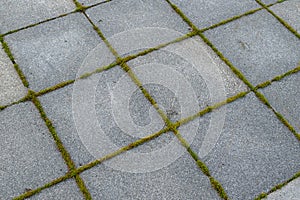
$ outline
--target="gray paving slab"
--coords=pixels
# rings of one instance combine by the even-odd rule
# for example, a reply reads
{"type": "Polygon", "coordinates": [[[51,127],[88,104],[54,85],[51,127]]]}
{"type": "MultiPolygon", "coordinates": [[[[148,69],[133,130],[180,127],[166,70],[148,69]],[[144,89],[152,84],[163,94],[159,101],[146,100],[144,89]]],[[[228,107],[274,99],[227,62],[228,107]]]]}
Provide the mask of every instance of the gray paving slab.
{"type": "Polygon", "coordinates": [[[220,110],[226,109],[226,119],[223,123],[221,122],[213,124],[212,117],[213,112],[201,118],[197,134],[192,143],[192,149],[197,152],[202,159],[207,165],[212,175],[220,182],[231,199],[253,199],[261,193],[268,191],[276,185],[290,179],[293,175],[299,171],[300,165],[300,146],[299,142],[296,138],[276,117],[273,112],[258,100],[254,94],[250,93],[245,97],[223,107],[220,110]],[[209,130],[209,126],[221,126],[222,128],[218,134],[209,130]],[[212,147],[210,152],[205,152],[203,147],[207,146],[205,140],[212,147]],[[211,143],[217,134],[217,142],[211,143]]]}
{"type": "Polygon", "coordinates": [[[0,52],[0,105],[6,105],[10,103],[14,102],[22,98],[23,97],[27,94],[27,90],[23,85],[17,73],[14,68],[13,64],[12,63],[5,53],[1,47],[0,52]]]}
{"type": "Polygon", "coordinates": [[[82,173],[82,177],[85,181],[92,195],[93,199],[162,199],[202,199],[200,200],[213,199],[215,200],[220,199],[217,194],[212,188],[207,177],[203,175],[191,157],[186,153],[175,162],[166,167],[156,171],[145,173],[131,173],[114,170],[104,165],[100,165],[82,173]]]}
{"type": "Polygon", "coordinates": [[[199,28],[206,28],[212,25],[234,16],[242,14],[250,10],[260,7],[255,1],[251,0],[245,0],[241,1],[237,0],[227,1],[213,0],[209,1],[197,0],[188,1],[176,0],[171,0],[174,4],[178,6],[181,11],[199,28]]]}
{"type": "Polygon", "coordinates": [[[298,86],[300,82],[300,74],[298,73],[281,80],[280,82],[276,82],[272,83],[272,85],[263,89],[262,91],[265,95],[271,104],[275,109],[277,111],[283,115],[295,129],[299,134],[300,132],[300,116],[299,112],[300,104],[299,100],[300,96],[300,90],[298,86]]]}
{"type": "MultiPolygon", "coordinates": [[[[136,140],[140,137],[148,135],[163,128],[163,122],[156,112],[146,100],[136,87],[129,79],[125,73],[120,67],[116,67],[100,74],[94,75],[89,78],[79,81],[72,85],[40,97],[42,103],[48,116],[53,122],[59,135],[72,157],[77,166],[85,164],[96,158],[99,158],[115,150],[115,148],[103,148],[103,152],[98,152],[94,153],[93,149],[95,145],[93,142],[87,141],[92,134],[102,138],[95,139],[95,142],[100,141],[105,141],[105,137],[109,137],[111,141],[119,147],[125,146],[136,140]],[[120,98],[117,93],[122,86],[120,83],[127,87],[123,92],[130,94],[127,99],[120,98]],[[141,109],[143,106],[150,111],[150,117],[144,113],[146,109],[141,109]],[[112,93],[116,99],[120,99],[120,101],[113,101],[112,93]],[[125,114],[119,113],[125,111],[125,114]],[[93,126],[93,130],[89,129],[93,126]],[[120,103],[124,103],[122,106],[120,103]]],[[[155,148],[155,144],[150,143],[148,149],[155,148]]],[[[165,139],[170,141],[170,135],[165,139]]]]}
{"type": "Polygon", "coordinates": [[[266,199],[269,200],[278,200],[285,199],[292,200],[296,200],[300,199],[300,189],[299,191],[300,185],[300,179],[298,178],[289,183],[281,189],[270,194],[266,199]]]}
{"type": "MultiPolygon", "coordinates": [[[[134,29],[140,29],[148,27],[157,27],[174,30],[183,34],[189,32],[189,28],[186,24],[173,10],[166,1],[155,0],[151,1],[138,0],[131,0],[125,1],[119,0],[116,0],[97,6],[87,10],[88,15],[96,25],[97,25],[107,38],[111,37],[116,34],[134,29]]],[[[160,44],[163,40],[163,37],[160,41],[156,42],[156,45],[160,44]]],[[[170,36],[168,40],[176,38],[170,36]]],[[[158,34],[154,36],[158,39],[158,34]]],[[[123,41],[127,39],[124,37],[123,41]]]]}
{"type": "Polygon", "coordinates": [[[282,74],[296,67],[300,57],[300,52],[297,50],[300,46],[300,40],[290,32],[271,15],[266,11],[259,11],[254,14],[244,18],[242,18],[212,30],[205,32],[205,34],[212,42],[233,64],[236,67],[242,72],[251,83],[255,85],[270,79],[277,75],[282,74]]]}
{"type": "Polygon", "coordinates": [[[98,45],[101,41],[101,40],[87,20],[81,13],[75,13],[38,26],[15,33],[7,36],[7,41],[17,62],[24,73],[30,85],[30,88],[36,91],[55,85],[66,80],[75,79],[77,72],[88,53],[98,45]]]}
{"type": "Polygon", "coordinates": [[[31,102],[27,102],[12,106],[0,112],[0,134],[2,139],[0,145],[1,150],[0,157],[0,189],[1,199],[10,199],[25,192],[29,189],[33,189],[41,186],[63,175],[67,172],[67,168],[56,146],[52,137],[40,116],[37,110],[31,102]]]}
{"type": "Polygon", "coordinates": [[[275,14],[282,18],[284,20],[290,25],[299,33],[300,31],[300,24],[299,20],[300,16],[300,2],[297,0],[291,0],[272,6],[270,9],[275,12],[275,14]]]}
{"type": "Polygon", "coordinates": [[[278,0],[261,0],[261,2],[267,5],[270,4],[278,2],[278,0]]]}
{"type": "Polygon", "coordinates": [[[56,17],[59,15],[75,10],[74,3],[70,0],[55,0],[50,2],[46,0],[37,0],[33,1],[21,0],[10,0],[2,2],[0,10],[0,21],[1,25],[0,30],[1,33],[5,33],[9,31],[21,28],[50,18],[56,17]]]}
{"type": "Polygon", "coordinates": [[[78,0],[78,2],[85,6],[88,6],[103,2],[107,1],[105,0],[78,0]]]}
{"type": "Polygon", "coordinates": [[[63,200],[67,199],[78,200],[82,200],[84,199],[74,179],[67,179],[69,180],[60,183],[44,190],[43,190],[39,193],[27,199],[34,200],[48,199],[63,200]]]}
{"type": "Polygon", "coordinates": [[[168,114],[173,109],[177,115],[169,115],[174,120],[178,120],[183,117],[188,117],[198,112],[208,106],[225,100],[230,97],[248,89],[243,82],[235,76],[226,64],[197,36],[169,46],[160,50],[135,59],[127,62],[142,83],[147,85],[146,87],[149,91],[151,95],[168,114]],[[167,90],[172,93],[167,94],[167,90]]]}

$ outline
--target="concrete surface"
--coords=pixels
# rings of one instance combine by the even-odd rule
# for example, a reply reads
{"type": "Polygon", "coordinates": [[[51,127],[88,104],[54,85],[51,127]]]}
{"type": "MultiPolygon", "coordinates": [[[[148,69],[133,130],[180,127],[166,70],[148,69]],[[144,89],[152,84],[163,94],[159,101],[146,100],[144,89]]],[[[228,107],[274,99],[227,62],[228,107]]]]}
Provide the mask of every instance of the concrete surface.
{"type": "Polygon", "coordinates": [[[255,0],[233,1],[206,1],[194,0],[190,2],[170,0],[178,9],[173,9],[166,0],[124,0],[100,1],[80,0],[85,6],[96,5],[88,9],[72,13],[76,8],[74,1],[23,1],[12,0],[2,3],[0,10],[0,40],[7,43],[14,61],[20,68],[29,84],[29,89],[23,85],[6,51],[0,49],[0,178],[0,199],[90,199],[234,199],[253,199],[267,193],[267,199],[299,199],[299,177],[279,190],[271,190],[280,184],[286,183],[300,171],[299,83],[300,42],[298,13],[300,2],[296,0],[289,0],[279,3],[275,0],[263,0],[265,4],[275,3],[270,9],[286,23],[286,27],[265,9],[244,16],[223,24],[218,23],[261,7],[255,0]],[[192,30],[180,15],[179,9],[198,29],[209,28],[202,35],[195,33],[182,41],[176,40],[192,30]],[[277,76],[282,78],[251,92],[251,87],[271,80],[277,76]],[[25,102],[18,102],[29,90],[31,95],[25,102]],[[174,42],[160,49],[149,49],[172,41],[174,42]],[[68,172],[79,174],[77,178],[68,176],[68,172]],[[172,131],[175,126],[178,131],[177,138],[172,131]],[[279,113],[284,119],[277,118],[275,112],[279,113]],[[116,53],[123,58],[115,59],[116,53]],[[264,104],[261,100],[268,101],[269,105],[264,104]],[[214,29],[207,27],[218,24],[214,29]],[[291,31],[290,26],[298,32],[291,31]],[[109,65],[117,60],[117,64],[109,65]]]}

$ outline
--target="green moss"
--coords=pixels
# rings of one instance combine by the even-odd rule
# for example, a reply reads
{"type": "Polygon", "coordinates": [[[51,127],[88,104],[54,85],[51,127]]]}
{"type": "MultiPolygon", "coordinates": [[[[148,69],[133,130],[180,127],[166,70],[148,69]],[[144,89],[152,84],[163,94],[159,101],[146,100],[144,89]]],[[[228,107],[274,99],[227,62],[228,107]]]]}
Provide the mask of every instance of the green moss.
{"type": "Polygon", "coordinates": [[[71,178],[70,174],[65,174],[67,175],[58,178],[54,180],[49,183],[48,183],[41,187],[28,191],[25,193],[18,196],[12,199],[17,200],[22,200],[30,197],[41,192],[43,190],[49,188],[66,180],[70,178],[71,178]]]}
{"type": "Polygon", "coordinates": [[[17,104],[31,100],[31,95],[29,92],[26,96],[15,102],[13,102],[7,105],[1,106],[0,107],[0,111],[1,111],[7,108],[17,104]]]}
{"type": "Polygon", "coordinates": [[[269,80],[267,81],[257,85],[255,88],[255,90],[266,87],[270,85],[271,85],[272,81],[269,80]]]}
{"type": "Polygon", "coordinates": [[[56,19],[64,17],[68,15],[76,12],[77,11],[73,11],[71,12],[62,14],[56,17],[51,18],[41,21],[37,23],[31,24],[27,26],[17,29],[10,31],[2,35],[3,36],[4,36],[18,32],[22,30],[23,30],[34,27],[41,24],[52,21],[56,19]]]}
{"type": "Polygon", "coordinates": [[[268,101],[264,95],[257,91],[256,90],[255,94],[261,102],[268,106],[270,109],[271,107],[271,106],[268,101]]]}
{"type": "Polygon", "coordinates": [[[88,7],[84,6],[76,0],[73,0],[73,4],[74,3],[76,7],[76,11],[79,12],[84,12],[87,8],[88,7]]]}
{"type": "Polygon", "coordinates": [[[75,82],[75,80],[67,80],[69,81],[65,81],[58,84],[54,86],[44,89],[40,91],[35,94],[36,96],[40,96],[47,93],[54,91],[58,89],[60,89],[69,85],[75,82]]]}
{"type": "Polygon", "coordinates": [[[261,193],[257,198],[256,196],[255,200],[259,200],[263,199],[267,197],[267,194],[266,193],[261,193]]]}
{"type": "Polygon", "coordinates": [[[225,191],[220,183],[212,177],[208,178],[210,179],[211,184],[216,191],[217,191],[219,195],[222,199],[227,200],[229,199],[225,191]]]}
{"type": "Polygon", "coordinates": [[[278,190],[287,185],[287,184],[300,177],[300,171],[298,172],[291,178],[286,181],[275,186],[269,191],[266,193],[264,192],[261,194],[256,198],[254,199],[256,200],[260,200],[266,198],[267,196],[268,195],[278,190]]]}
{"type": "MultiPolygon", "coordinates": [[[[291,26],[281,18],[278,16],[264,4],[259,0],[256,0],[256,2],[262,6],[264,8],[271,14],[283,25],[291,32],[297,37],[300,39],[300,34],[291,26]]],[[[284,2],[280,0],[279,0],[278,2],[284,2]]]]}
{"type": "Polygon", "coordinates": [[[28,88],[29,86],[29,84],[26,79],[25,76],[22,71],[16,63],[14,59],[13,55],[8,45],[5,41],[3,37],[0,37],[0,41],[2,45],[2,47],[5,52],[13,64],[14,67],[22,82],[24,86],[28,88]]]}
{"type": "Polygon", "coordinates": [[[189,20],[187,16],[185,16],[183,12],[174,4],[172,3],[168,0],[166,0],[173,9],[179,16],[180,14],[180,16],[183,20],[184,21],[192,28],[192,31],[198,31],[197,27],[189,20]]]}
{"type": "Polygon", "coordinates": [[[246,16],[256,13],[256,12],[261,10],[264,8],[260,8],[252,10],[251,10],[244,13],[245,14],[238,15],[228,19],[222,21],[209,27],[199,30],[202,32],[206,32],[205,31],[213,29],[220,26],[228,23],[241,18],[245,16],[246,16]]]}
{"type": "Polygon", "coordinates": [[[76,182],[79,188],[86,200],[90,200],[92,199],[91,195],[86,186],[84,182],[79,175],[80,174],[76,174],[75,177],[76,182]]]}

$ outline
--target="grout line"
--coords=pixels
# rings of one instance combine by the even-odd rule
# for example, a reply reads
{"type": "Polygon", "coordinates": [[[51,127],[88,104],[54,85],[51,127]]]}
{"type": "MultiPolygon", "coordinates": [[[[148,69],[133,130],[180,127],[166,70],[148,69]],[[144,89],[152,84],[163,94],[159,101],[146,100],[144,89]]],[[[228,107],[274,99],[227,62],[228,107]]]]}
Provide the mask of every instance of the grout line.
{"type": "Polygon", "coordinates": [[[159,136],[168,131],[168,128],[165,128],[157,132],[145,137],[138,140],[113,152],[109,154],[108,154],[101,158],[93,161],[72,171],[69,171],[67,174],[48,183],[43,186],[27,192],[13,199],[19,200],[27,198],[36,194],[40,192],[45,189],[49,188],[57,184],[73,177],[99,164],[103,163],[103,162],[121,154],[127,151],[145,143],[159,136]]]}
{"type": "MultiPolygon", "coordinates": [[[[53,138],[55,142],[57,147],[61,154],[69,170],[71,171],[75,169],[75,165],[72,160],[69,154],[65,149],[53,126],[51,121],[47,118],[46,114],[43,109],[41,105],[41,104],[33,91],[29,90],[27,96],[20,100],[20,101],[24,101],[31,100],[32,102],[38,110],[47,127],[53,138]]],[[[0,37],[0,40],[2,44],[3,49],[14,65],[15,69],[17,72],[24,86],[28,88],[29,84],[24,74],[15,61],[14,57],[7,43],[5,42],[3,37],[0,37]]],[[[86,187],[85,186],[79,175],[76,175],[75,178],[78,186],[86,198],[87,199],[91,199],[86,187]]]]}
{"type": "MultiPolygon", "coordinates": [[[[222,25],[224,25],[228,23],[236,20],[241,18],[255,13],[259,11],[265,9],[261,7],[259,8],[258,8],[251,10],[245,12],[245,13],[238,15],[232,17],[224,20],[220,22],[205,28],[198,30],[203,33],[204,32],[218,27],[222,25]]],[[[266,7],[270,7],[274,5],[278,4],[281,2],[277,2],[273,3],[266,5],[266,7]]]]}
{"type": "MultiPolygon", "coordinates": [[[[93,26],[95,30],[116,58],[116,59],[121,61],[120,65],[123,70],[128,74],[131,79],[139,88],[142,92],[146,98],[157,111],[158,113],[164,121],[166,126],[167,126],[178,138],[179,132],[171,121],[164,112],[164,111],[160,109],[160,108],[154,99],[150,94],[143,86],[143,85],[127,64],[127,63],[122,60],[115,49],[112,47],[98,27],[90,20],[86,14],[85,13],[86,16],[93,26]]],[[[212,177],[206,173],[205,174],[207,168],[208,171],[208,169],[205,164],[198,159],[196,160],[195,160],[202,171],[203,173],[209,177],[212,187],[218,192],[219,196],[226,200],[228,199],[228,198],[224,190],[219,182],[212,177]]],[[[187,145],[187,142],[183,140],[183,138],[179,141],[181,142],[183,146],[187,145]]],[[[187,148],[187,150],[192,156],[192,150],[189,148],[187,148]]],[[[198,30],[193,27],[192,26],[193,30],[198,30]]]]}
{"type": "MultiPolygon", "coordinates": [[[[44,111],[40,101],[39,100],[36,96],[34,92],[30,90],[31,98],[32,101],[35,106],[38,110],[42,119],[43,119],[56,144],[58,149],[62,156],[64,160],[68,167],[68,171],[71,172],[75,170],[75,165],[71,158],[70,154],[68,153],[58,135],[52,123],[44,111]]],[[[87,199],[91,199],[91,197],[83,181],[80,177],[79,175],[75,175],[75,179],[78,186],[80,190],[86,198],[87,199]]]]}
{"type": "Polygon", "coordinates": [[[300,39],[300,34],[291,26],[285,21],[277,15],[267,6],[259,0],[254,0],[260,5],[272,15],[284,26],[299,39],[300,39]]]}
{"type": "Polygon", "coordinates": [[[22,200],[30,197],[41,192],[43,190],[49,188],[53,186],[69,179],[73,177],[70,173],[67,173],[67,174],[52,181],[48,183],[43,186],[33,190],[27,191],[27,192],[20,195],[12,199],[15,200],[22,200]]]}
{"type": "Polygon", "coordinates": [[[204,32],[208,30],[213,29],[220,26],[236,20],[242,18],[242,17],[250,15],[255,13],[261,10],[263,10],[263,8],[261,7],[253,10],[251,10],[246,12],[240,15],[237,15],[233,17],[222,21],[218,23],[206,28],[200,29],[200,32],[204,32]]]}
{"type": "Polygon", "coordinates": [[[170,5],[177,13],[193,30],[198,31],[198,34],[207,45],[212,48],[213,51],[218,55],[220,59],[224,61],[227,65],[233,72],[235,74],[254,92],[258,99],[270,109],[271,109],[278,119],[293,133],[296,138],[300,141],[300,134],[298,134],[295,130],[288,122],[280,113],[275,111],[275,110],[268,101],[266,97],[255,88],[246,78],[241,71],[234,66],[224,55],[220,52],[202,32],[198,30],[196,26],[191,22],[177,6],[171,3],[170,0],[166,0],[170,5]]]}
{"type": "Polygon", "coordinates": [[[173,131],[176,136],[181,143],[186,149],[187,151],[192,157],[194,159],[198,166],[201,170],[209,179],[212,186],[217,192],[222,199],[227,200],[229,199],[225,191],[220,183],[213,177],[211,175],[208,168],[205,163],[201,161],[197,154],[193,151],[188,143],[181,135],[179,131],[175,128],[174,127],[173,131]]]}
{"type": "Polygon", "coordinates": [[[274,82],[280,81],[281,80],[285,78],[285,77],[289,77],[290,75],[298,73],[300,70],[300,64],[299,66],[281,75],[279,75],[270,80],[264,82],[259,84],[254,88],[257,89],[255,90],[264,88],[270,85],[274,82]]]}
{"type": "Polygon", "coordinates": [[[273,187],[272,189],[265,193],[265,192],[262,193],[255,198],[255,200],[261,200],[265,198],[272,193],[282,188],[294,180],[300,177],[300,171],[298,172],[291,178],[286,181],[279,184],[273,187]]]}
{"type": "MultiPolygon", "coordinates": [[[[124,62],[128,61],[124,59],[124,60],[121,58],[119,58],[121,62],[121,65],[125,65],[122,68],[127,72],[131,71],[129,67],[129,65],[128,67],[126,63],[124,62]]],[[[125,151],[130,150],[130,149],[135,147],[134,145],[129,147],[128,147],[123,150],[125,151]]],[[[109,44],[104,37],[102,33],[102,37],[101,36],[101,34],[99,35],[102,39],[104,38],[105,39],[104,42],[110,46],[109,44]]],[[[97,32],[99,34],[98,31],[100,31],[97,27],[96,29],[94,28],[97,32]]],[[[94,165],[101,163],[101,161],[97,163],[94,165]]],[[[210,107],[208,111],[212,110],[211,109],[210,107]]],[[[76,171],[80,173],[80,169],[79,171],[75,170],[76,171]]],[[[145,93],[146,96],[149,93],[145,93]]],[[[141,143],[137,145],[135,146],[137,146],[141,144],[143,143],[141,143]]],[[[104,159],[103,160],[103,161],[107,159],[108,158],[104,159]]],[[[210,178],[211,182],[213,181],[210,178]]],[[[70,84],[72,83],[69,83],[66,85],[70,84]]],[[[227,104],[225,103],[226,104],[221,104],[223,105],[227,104]]],[[[77,168],[79,169],[83,168],[81,167],[82,168],[77,168]]],[[[139,83],[138,81],[137,84],[139,83]]],[[[149,96],[151,97],[150,94],[149,96]]],[[[236,98],[237,99],[240,97],[236,98]]],[[[83,171],[86,169],[82,170],[83,171]]],[[[188,36],[187,38],[189,38],[188,36]]],[[[59,86],[58,88],[60,88],[59,86]]],[[[142,89],[141,87],[140,89],[142,89]]],[[[230,100],[229,102],[231,102],[230,100]]],[[[113,155],[112,157],[114,157],[113,155]]],[[[227,102],[228,104],[228,101],[227,102]]],[[[175,128],[176,130],[176,127],[175,128]]]]}
{"type": "Polygon", "coordinates": [[[20,31],[23,30],[33,27],[37,26],[38,25],[43,24],[47,22],[53,21],[53,20],[61,18],[66,16],[77,12],[76,9],[75,11],[67,12],[69,13],[62,14],[58,16],[44,20],[36,23],[25,26],[14,30],[9,31],[1,35],[0,33],[0,37],[1,37],[15,33],[20,31]]]}
{"type": "Polygon", "coordinates": [[[25,77],[24,73],[22,71],[19,67],[17,63],[16,63],[12,53],[8,45],[5,41],[3,37],[1,35],[0,37],[0,41],[2,45],[2,47],[9,58],[13,64],[13,65],[23,84],[27,89],[29,86],[29,84],[25,77]]]}
{"type": "MultiPolygon", "coordinates": [[[[76,169],[72,172],[68,172],[66,175],[52,181],[43,186],[25,193],[16,198],[18,198],[23,199],[33,195],[39,193],[40,191],[53,186],[57,184],[70,178],[73,178],[74,176],[94,167],[99,164],[102,164],[103,162],[113,158],[125,152],[143,144],[153,139],[158,137],[164,133],[170,131],[170,128],[166,127],[165,128],[161,130],[158,132],[151,134],[125,146],[109,154],[108,154],[101,158],[93,161],[76,169]]],[[[209,107],[211,108],[206,108],[201,111],[195,116],[182,119],[174,123],[174,127],[177,128],[193,120],[198,117],[201,117],[208,113],[212,112],[212,111],[230,103],[231,103],[238,99],[243,97],[251,91],[247,91],[249,92],[243,92],[234,96],[230,97],[226,100],[227,104],[225,103],[218,103],[212,106],[209,107]]]]}

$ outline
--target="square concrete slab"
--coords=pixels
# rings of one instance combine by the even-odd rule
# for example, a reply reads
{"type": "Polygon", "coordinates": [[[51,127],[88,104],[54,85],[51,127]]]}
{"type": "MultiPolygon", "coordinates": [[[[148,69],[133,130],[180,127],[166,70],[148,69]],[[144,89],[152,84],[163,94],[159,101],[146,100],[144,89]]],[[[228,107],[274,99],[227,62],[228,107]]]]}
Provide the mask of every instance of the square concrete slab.
{"type": "Polygon", "coordinates": [[[0,49],[0,100],[0,106],[2,106],[7,105],[20,99],[26,95],[27,94],[27,90],[23,85],[17,73],[14,68],[14,67],[12,63],[5,53],[1,47],[0,49]]]}
{"type": "Polygon", "coordinates": [[[243,98],[218,109],[226,113],[225,121],[219,120],[216,123],[213,118],[215,114],[221,112],[217,110],[201,118],[202,123],[200,123],[197,134],[192,143],[192,148],[208,166],[212,176],[219,180],[227,193],[230,199],[239,200],[244,200],[253,199],[263,192],[267,192],[276,185],[289,179],[300,170],[300,143],[296,138],[282,122],[277,119],[274,113],[258,100],[254,94],[250,93],[243,98]],[[200,125],[206,123],[206,126],[200,125]]]}
{"type": "Polygon", "coordinates": [[[300,185],[300,178],[298,178],[289,183],[281,189],[276,191],[275,192],[270,194],[266,199],[267,200],[280,200],[285,199],[292,200],[296,200],[300,199],[300,189],[299,191],[300,185]]]}
{"type": "Polygon", "coordinates": [[[128,64],[150,94],[173,121],[188,117],[200,111],[209,105],[213,105],[239,93],[248,89],[239,78],[235,76],[224,62],[220,60],[218,56],[197,36],[168,46],[162,49],[129,61],[128,64]]]}
{"type": "Polygon", "coordinates": [[[278,2],[278,0],[261,0],[261,2],[267,5],[270,4],[278,2]]]}
{"type": "Polygon", "coordinates": [[[236,67],[240,70],[253,85],[256,85],[272,78],[277,75],[282,74],[296,67],[300,59],[300,51],[297,50],[300,48],[300,40],[280,23],[270,14],[267,11],[263,10],[246,17],[244,17],[227,24],[209,31],[205,32],[205,34],[212,42],[233,64],[236,67]]]}
{"type": "Polygon", "coordinates": [[[217,193],[211,186],[209,180],[201,171],[195,163],[195,161],[186,152],[185,154],[169,165],[161,169],[152,172],[138,173],[132,173],[115,170],[106,166],[105,162],[102,164],[82,173],[82,176],[88,188],[92,195],[93,199],[97,200],[102,199],[137,199],[141,200],[168,199],[197,199],[204,200],[211,199],[216,200],[220,199],[217,193]]]}
{"type": "Polygon", "coordinates": [[[78,2],[85,6],[88,6],[103,2],[107,1],[105,0],[78,0],[78,2]]]}
{"type": "Polygon", "coordinates": [[[299,33],[300,31],[300,20],[299,22],[300,14],[300,1],[298,0],[288,0],[290,1],[286,1],[280,4],[277,4],[273,6],[270,8],[273,12],[284,20],[290,25],[299,33]]]}
{"type": "Polygon", "coordinates": [[[50,18],[56,17],[59,15],[75,10],[74,3],[70,0],[54,0],[50,2],[46,0],[36,0],[32,1],[22,0],[9,0],[1,3],[0,12],[0,22],[1,26],[0,29],[0,33],[5,33],[9,31],[21,28],[50,18]]]}
{"type": "MultiPolygon", "coordinates": [[[[156,0],[149,1],[143,0],[116,0],[97,6],[87,10],[88,15],[96,25],[97,25],[107,38],[109,38],[118,33],[125,32],[129,32],[135,29],[144,29],[148,27],[152,27],[161,28],[172,31],[176,31],[183,34],[189,32],[189,27],[173,10],[166,1],[156,0]]],[[[155,43],[157,45],[161,43],[161,41],[155,43]]],[[[138,41],[134,40],[132,45],[138,41]]],[[[127,39],[124,37],[123,41],[127,39]]],[[[171,39],[175,39],[173,36],[171,39]]],[[[157,38],[157,34],[155,37],[157,38]]]]}
{"type": "Polygon", "coordinates": [[[292,75],[281,80],[282,81],[271,83],[273,84],[268,87],[267,87],[261,90],[265,95],[272,106],[277,111],[283,115],[295,129],[299,134],[300,132],[300,104],[299,100],[300,96],[300,90],[299,86],[300,82],[300,74],[298,73],[293,75],[292,75]]]}
{"type": "MultiPolygon", "coordinates": [[[[114,151],[119,148],[127,145],[142,137],[149,135],[160,130],[164,127],[164,123],[154,109],[139,90],[121,68],[118,66],[109,70],[82,80],[77,81],[73,84],[40,97],[40,99],[49,119],[51,119],[58,133],[77,166],[80,166],[114,151]]],[[[175,138],[170,134],[165,134],[164,136],[145,145],[149,151],[157,148],[175,138]]],[[[141,150],[138,148],[134,151],[141,151],[146,152],[146,147],[141,150]]]]}
{"type": "Polygon", "coordinates": [[[21,31],[7,36],[7,41],[17,62],[24,73],[29,83],[31,89],[38,91],[47,87],[53,86],[61,82],[66,81],[71,79],[75,79],[77,73],[87,55],[99,44],[101,40],[83,14],[75,13],[62,18],[21,31]]]}
{"type": "Polygon", "coordinates": [[[75,181],[76,180],[70,179],[66,181],[65,181],[46,189],[41,191],[41,192],[27,199],[32,200],[50,199],[61,200],[69,199],[76,200],[83,200],[84,198],[77,185],[75,181]]]}
{"type": "Polygon", "coordinates": [[[254,0],[242,0],[244,1],[236,0],[227,1],[225,0],[212,0],[208,1],[200,0],[185,1],[181,0],[172,0],[170,1],[177,5],[180,10],[200,29],[205,28],[234,16],[242,14],[250,10],[260,7],[254,0]]]}
{"type": "Polygon", "coordinates": [[[30,189],[33,189],[42,186],[50,181],[63,175],[67,172],[67,167],[62,158],[60,153],[57,149],[56,145],[44,122],[40,117],[40,115],[35,107],[31,102],[27,102],[12,106],[0,112],[0,134],[1,138],[0,149],[0,195],[1,199],[12,199],[12,197],[19,195],[30,189]]]}

